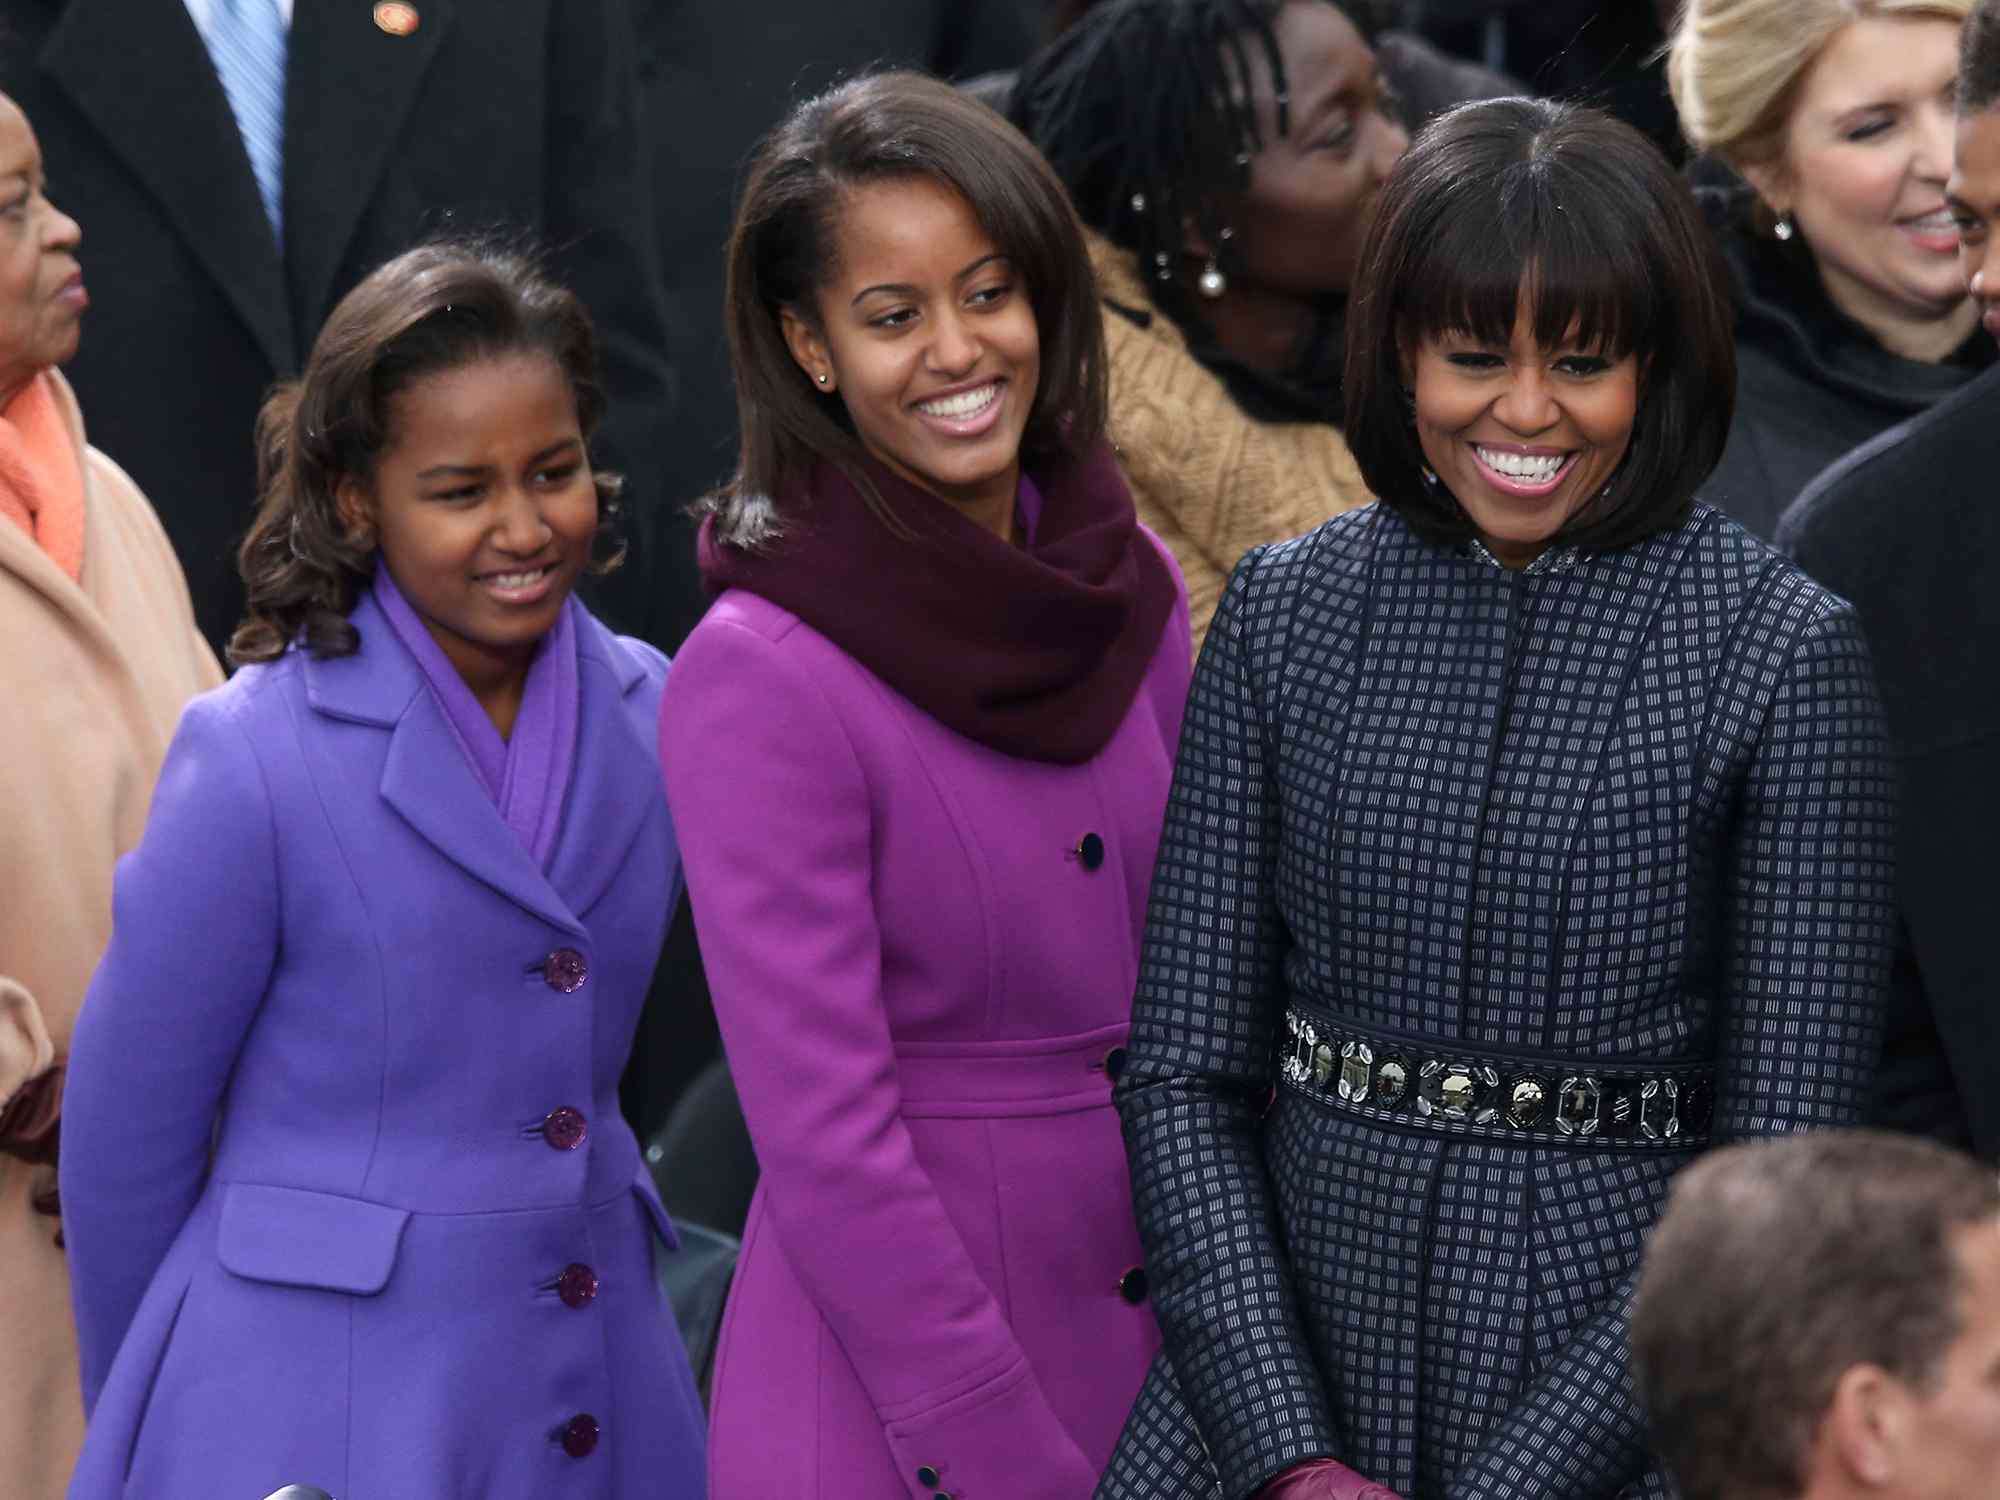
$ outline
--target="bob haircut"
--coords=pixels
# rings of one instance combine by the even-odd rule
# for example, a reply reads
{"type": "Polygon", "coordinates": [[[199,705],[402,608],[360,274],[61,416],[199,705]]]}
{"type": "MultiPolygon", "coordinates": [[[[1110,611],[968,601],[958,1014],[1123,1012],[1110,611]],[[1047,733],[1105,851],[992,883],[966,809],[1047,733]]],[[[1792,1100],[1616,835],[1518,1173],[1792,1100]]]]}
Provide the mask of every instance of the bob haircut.
{"type": "Polygon", "coordinates": [[[929,179],[957,191],[1027,287],[1041,347],[1040,380],[1022,438],[1024,463],[1081,453],[1099,440],[1105,429],[1106,387],[1101,311],[1082,232],[1059,179],[1024,137],[995,112],[944,83],[910,72],[887,72],[854,79],[801,105],[762,142],[753,159],[728,246],[726,316],[741,423],[740,461],[732,481],[696,505],[715,516],[719,541],[753,549],[779,534],[779,500],[821,458],[847,471],[880,519],[898,529],[858,465],[865,452],[838,393],[821,393],[796,364],[782,332],[781,313],[788,308],[817,328],[820,323],[817,295],[836,270],[841,209],[854,188],[897,179],[929,179]]]}
{"type": "Polygon", "coordinates": [[[1557,542],[1608,552],[1679,523],[1722,452],[1735,404],[1735,358],[1732,317],[1725,284],[1691,196],[1659,152],[1634,130],[1594,110],[1526,98],[1466,104],[1438,118],[1422,132],[1386,182],[1363,250],[1346,345],[1347,440],[1371,489],[1421,535],[1444,545],[1473,539],[1477,532],[1454,496],[1430,479],[1409,406],[1405,361],[1427,339],[1458,333],[1505,348],[1521,309],[1531,311],[1537,343],[1551,349],[1572,338],[1613,358],[1634,355],[1640,367],[1638,403],[1629,449],[1605,490],[1568,520],[1557,542]]]}
{"type": "MultiPolygon", "coordinates": [[[[494,357],[543,354],[558,365],[572,393],[582,434],[588,442],[604,413],[593,327],[579,299],[543,275],[527,251],[484,240],[442,239],[413,248],[379,267],[345,296],[326,319],[301,376],[274,389],[257,420],[259,510],[237,558],[247,589],[247,615],[230,640],[228,656],[237,665],[277,658],[296,640],[321,657],[351,654],[360,641],[347,616],[374,575],[374,545],[351,536],[338,513],[336,491],[343,478],[371,479],[376,463],[395,437],[391,407],[396,397],[420,379],[494,357]]],[[[595,470],[601,539],[615,521],[622,480],[615,474],[595,470]]],[[[595,565],[601,572],[617,563],[615,553],[595,565]]]]}

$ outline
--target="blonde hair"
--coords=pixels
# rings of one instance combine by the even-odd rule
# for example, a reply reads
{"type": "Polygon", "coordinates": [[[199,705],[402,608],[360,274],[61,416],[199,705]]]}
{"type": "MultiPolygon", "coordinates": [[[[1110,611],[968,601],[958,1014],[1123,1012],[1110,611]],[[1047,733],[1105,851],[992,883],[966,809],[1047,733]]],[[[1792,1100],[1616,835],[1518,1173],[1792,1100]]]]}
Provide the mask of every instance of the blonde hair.
{"type": "Polygon", "coordinates": [[[1685,136],[1696,149],[1710,152],[1737,167],[1774,161],[1780,151],[1783,132],[1804,76],[1827,44],[1850,22],[1869,18],[1930,17],[1964,23],[1976,0],[1685,0],[1667,50],[1669,82],[1685,136]]]}

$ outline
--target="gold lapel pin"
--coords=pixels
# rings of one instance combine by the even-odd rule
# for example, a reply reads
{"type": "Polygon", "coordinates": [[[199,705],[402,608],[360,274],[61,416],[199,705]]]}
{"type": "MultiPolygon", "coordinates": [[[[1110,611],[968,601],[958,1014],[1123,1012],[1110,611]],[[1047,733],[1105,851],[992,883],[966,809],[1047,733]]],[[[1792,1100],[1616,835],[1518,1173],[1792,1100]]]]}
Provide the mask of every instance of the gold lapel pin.
{"type": "Polygon", "coordinates": [[[383,0],[374,6],[372,14],[374,22],[378,29],[391,36],[404,37],[411,35],[418,29],[421,18],[415,6],[402,0],[383,0]]]}

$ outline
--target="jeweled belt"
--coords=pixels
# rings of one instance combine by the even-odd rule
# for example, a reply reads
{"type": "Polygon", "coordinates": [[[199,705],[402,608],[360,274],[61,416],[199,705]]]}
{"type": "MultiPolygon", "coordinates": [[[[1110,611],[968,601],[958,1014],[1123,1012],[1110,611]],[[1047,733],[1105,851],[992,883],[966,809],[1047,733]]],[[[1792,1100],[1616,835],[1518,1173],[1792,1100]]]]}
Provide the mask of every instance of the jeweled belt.
{"type": "Polygon", "coordinates": [[[1692,1150],[1708,1145],[1716,1071],[1708,1064],[1564,1059],[1533,1053],[1516,1053],[1370,1029],[1293,1004],[1288,1007],[1278,1057],[1282,1083],[1325,1106],[1366,1119],[1490,1139],[1602,1149],[1634,1148],[1692,1150]]]}

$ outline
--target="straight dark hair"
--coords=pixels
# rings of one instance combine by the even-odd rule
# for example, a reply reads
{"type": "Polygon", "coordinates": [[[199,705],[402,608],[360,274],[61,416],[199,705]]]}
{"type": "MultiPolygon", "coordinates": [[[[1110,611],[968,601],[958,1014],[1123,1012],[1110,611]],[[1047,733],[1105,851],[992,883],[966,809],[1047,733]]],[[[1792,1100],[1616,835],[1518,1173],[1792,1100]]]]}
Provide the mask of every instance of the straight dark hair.
{"type": "MultiPolygon", "coordinates": [[[[419,379],[491,358],[522,353],[547,355],[568,382],[585,442],[595,433],[604,411],[594,331],[580,300],[541,273],[534,256],[516,243],[443,238],[410,250],[379,267],[345,296],[326,319],[301,376],[274,389],[257,420],[260,501],[257,516],[237,555],[248,598],[246,618],[229,641],[228,656],[235,665],[275,659],[296,640],[321,657],[351,654],[359,641],[347,617],[374,573],[374,546],[351,536],[338,514],[336,492],[343,478],[368,478],[394,436],[390,407],[395,398],[419,379]]],[[[600,505],[599,539],[614,529],[622,480],[615,474],[593,470],[600,505]]],[[[614,549],[593,564],[600,572],[617,564],[614,549]]]]}
{"type": "Polygon", "coordinates": [[[1350,304],[1345,365],[1347,439],[1370,489],[1421,535],[1442,545],[1469,541],[1477,530],[1443,483],[1430,479],[1409,406],[1406,361],[1425,340],[1455,333],[1505,348],[1523,305],[1533,311],[1535,340],[1547,349],[1573,338],[1614,358],[1635,355],[1640,369],[1638,404],[1628,452],[1604,491],[1569,519],[1554,540],[1598,552],[1615,550],[1680,523],[1722,452],[1733,412],[1736,376],[1732,314],[1720,266],[1689,192],[1658,150],[1636,131],[1593,109],[1519,98],[1464,104],[1421,131],[1384,186],[1350,304]]]}
{"type": "Polygon", "coordinates": [[[753,548],[780,530],[779,498],[820,458],[842,466],[886,524],[894,524],[858,465],[865,452],[838,393],[821,393],[797,366],[784,337],[781,316],[786,309],[818,327],[817,294],[836,271],[840,214],[848,193],[865,184],[898,179],[929,179],[957,191],[1026,285],[1040,340],[1040,380],[1021,441],[1024,464],[1081,453],[1099,441],[1105,429],[1106,386],[1101,315],[1083,235],[1059,180],[1023,136],[992,110],[936,80],[908,72],[887,72],[854,79],[801,105],[762,142],[754,157],[729,241],[726,316],[739,408],[742,449],[733,480],[696,506],[714,515],[722,541],[753,548]]]}

